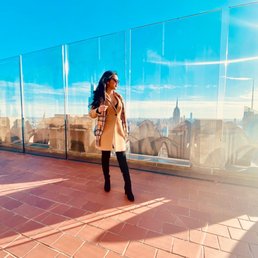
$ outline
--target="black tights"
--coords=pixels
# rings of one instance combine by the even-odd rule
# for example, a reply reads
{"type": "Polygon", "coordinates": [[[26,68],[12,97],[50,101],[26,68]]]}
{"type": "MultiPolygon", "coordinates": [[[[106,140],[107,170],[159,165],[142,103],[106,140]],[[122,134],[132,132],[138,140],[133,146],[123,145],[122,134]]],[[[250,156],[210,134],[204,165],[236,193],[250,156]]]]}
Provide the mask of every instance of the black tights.
{"type": "MultiPolygon", "coordinates": [[[[122,152],[116,152],[116,156],[118,161],[121,172],[122,173],[125,185],[124,186],[125,192],[131,192],[131,182],[128,165],[127,163],[125,151],[120,151],[122,152]]],[[[109,172],[109,167],[110,155],[111,151],[102,151],[102,158],[101,156],[102,167],[103,173],[105,180],[109,180],[110,177],[109,172]]]]}

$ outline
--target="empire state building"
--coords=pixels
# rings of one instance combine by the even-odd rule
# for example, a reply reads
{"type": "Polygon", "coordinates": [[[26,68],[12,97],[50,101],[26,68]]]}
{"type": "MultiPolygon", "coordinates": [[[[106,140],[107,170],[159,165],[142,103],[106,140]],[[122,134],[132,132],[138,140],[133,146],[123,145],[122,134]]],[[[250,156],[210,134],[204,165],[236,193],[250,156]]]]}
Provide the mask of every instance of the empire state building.
{"type": "Polygon", "coordinates": [[[180,110],[178,106],[178,98],[176,102],[176,107],[174,108],[173,115],[173,124],[176,125],[180,122],[180,110]]]}

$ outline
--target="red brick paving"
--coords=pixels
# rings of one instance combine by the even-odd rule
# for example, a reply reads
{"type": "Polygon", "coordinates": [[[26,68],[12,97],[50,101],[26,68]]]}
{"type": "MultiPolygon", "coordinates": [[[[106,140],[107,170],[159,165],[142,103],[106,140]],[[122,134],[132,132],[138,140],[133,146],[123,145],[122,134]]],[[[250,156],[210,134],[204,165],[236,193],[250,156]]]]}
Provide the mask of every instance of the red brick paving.
{"type": "Polygon", "coordinates": [[[254,188],[189,179],[131,170],[134,194],[136,199],[134,203],[129,202],[123,192],[123,180],[118,167],[111,167],[111,191],[107,193],[103,191],[102,173],[100,165],[0,151],[0,257],[33,257],[42,258],[51,257],[62,258],[66,257],[115,258],[123,257],[130,258],[180,258],[184,257],[199,258],[253,258],[258,257],[258,188],[254,188]]]}

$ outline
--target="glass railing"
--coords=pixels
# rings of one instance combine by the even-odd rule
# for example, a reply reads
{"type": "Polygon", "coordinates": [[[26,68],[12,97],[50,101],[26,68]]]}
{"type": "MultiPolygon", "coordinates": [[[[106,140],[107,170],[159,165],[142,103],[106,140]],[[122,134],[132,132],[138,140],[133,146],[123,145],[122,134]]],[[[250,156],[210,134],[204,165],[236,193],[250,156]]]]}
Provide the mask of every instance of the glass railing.
{"type": "Polygon", "coordinates": [[[23,87],[24,89],[24,132],[25,152],[45,154],[64,157],[66,149],[65,146],[65,119],[64,104],[65,96],[63,76],[62,47],[57,47],[35,52],[29,54],[23,55],[22,60],[23,87]]]}
{"type": "Polygon", "coordinates": [[[21,96],[20,73],[20,65],[19,58],[9,58],[11,59],[0,60],[0,144],[1,148],[12,149],[18,151],[22,151],[23,149],[22,120],[21,109],[21,96]]]}
{"type": "Polygon", "coordinates": [[[121,32],[43,50],[0,61],[0,148],[72,159],[95,160],[99,159],[99,152],[95,147],[95,139],[93,133],[95,121],[89,118],[88,114],[93,92],[104,70],[117,70],[120,81],[118,90],[125,98],[130,133],[127,153],[131,164],[137,167],[146,166],[157,168],[186,167],[225,171],[251,171],[258,172],[258,103],[257,99],[258,93],[258,43],[257,17],[258,5],[257,3],[218,10],[166,21],[121,32]]]}
{"type": "Polygon", "coordinates": [[[122,33],[118,33],[70,44],[67,47],[67,54],[69,66],[68,79],[67,101],[68,141],[68,158],[78,159],[91,158],[97,157],[99,153],[95,147],[95,138],[93,134],[93,130],[95,126],[95,121],[88,116],[89,106],[93,100],[92,95],[101,74],[106,70],[114,70],[118,72],[120,81],[119,91],[124,95],[126,86],[125,77],[125,34],[123,31],[122,33]]]}
{"type": "Polygon", "coordinates": [[[224,110],[223,117],[223,140],[225,163],[225,168],[229,170],[247,172],[258,172],[258,114],[257,116],[258,107],[258,29],[257,31],[258,18],[257,14],[258,10],[258,5],[254,4],[245,6],[230,8],[229,13],[228,48],[228,55],[225,94],[223,101],[224,110]],[[243,44],[244,40],[247,43],[243,44]]]}
{"type": "Polygon", "coordinates": [[[132,50],[131,57],[132,61],[131,92],[131,97],[129,102],[130,112],[129,122],[132,129],[130,137],[130,145],[132,153],[171,158],[190,160],[191,164],[204,166],[210,161],[206,158],[217,146],[217,124],[221,125],[221,121],[217,119],[217,105],[219,81],[220,61],[221,11],[217,11],[161,23],[132,30],[132,50]],[[203,127],[209,127],[209,136],[202,134],[203,127]],[[214,29],[209,30],[210,26],[214,29]]]}

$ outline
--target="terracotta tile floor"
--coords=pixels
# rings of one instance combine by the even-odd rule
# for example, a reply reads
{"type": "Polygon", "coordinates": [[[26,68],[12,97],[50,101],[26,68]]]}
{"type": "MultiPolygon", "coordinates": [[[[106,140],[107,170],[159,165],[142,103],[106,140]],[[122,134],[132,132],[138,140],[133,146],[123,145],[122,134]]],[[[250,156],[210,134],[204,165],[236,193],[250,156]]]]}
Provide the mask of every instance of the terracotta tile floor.
{"type": "Polygon", "coordinates": [[[170,258],[189,257],[198,258],[223,257],[253,258],[258,257],[258,189],[226,184],[219,184],[211,182],[181,178],[131,170],[131,174],[136,201],[132,203],[127,200],[123,192],[123,182],[121,174],[117,167],[111,167],[112,190],[108,193],[104,193],[101,169],[100,165],[0,151],[0,257],[33,257],[37,258],[58,257],[78,257],[89,258],[99,257],[116,258],[120,257],[137,258],[170,258]]]}

